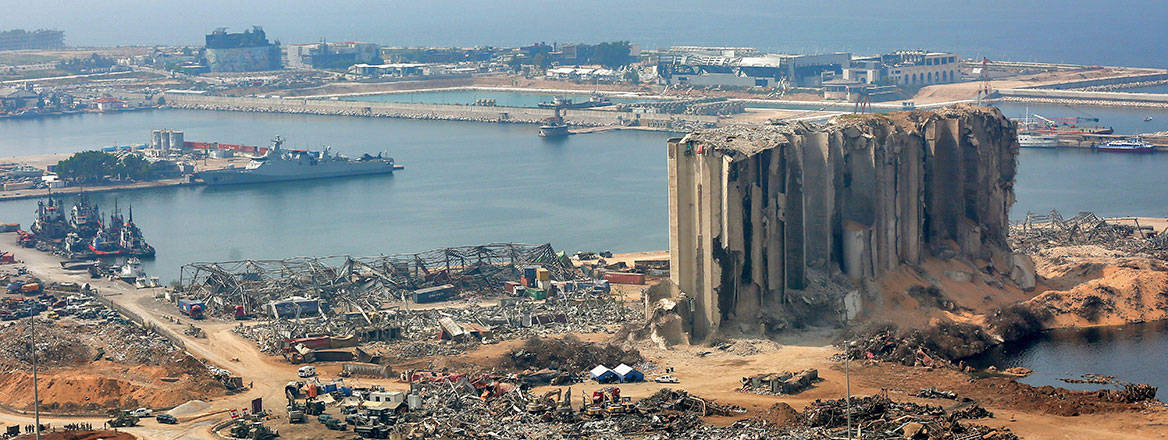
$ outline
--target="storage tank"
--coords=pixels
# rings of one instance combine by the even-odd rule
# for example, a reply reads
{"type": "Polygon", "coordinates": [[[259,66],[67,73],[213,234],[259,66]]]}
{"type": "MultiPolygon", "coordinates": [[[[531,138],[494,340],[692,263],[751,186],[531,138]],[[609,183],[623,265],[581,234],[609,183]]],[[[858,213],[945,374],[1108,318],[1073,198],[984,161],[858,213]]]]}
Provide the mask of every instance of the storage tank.
{"type": "Polygon", "coordinates": [[[169,134],[169,148],[173,149],[177,149],[181,150],[184,145],[184,132],[180,130],[171,130],[169,134]]]}

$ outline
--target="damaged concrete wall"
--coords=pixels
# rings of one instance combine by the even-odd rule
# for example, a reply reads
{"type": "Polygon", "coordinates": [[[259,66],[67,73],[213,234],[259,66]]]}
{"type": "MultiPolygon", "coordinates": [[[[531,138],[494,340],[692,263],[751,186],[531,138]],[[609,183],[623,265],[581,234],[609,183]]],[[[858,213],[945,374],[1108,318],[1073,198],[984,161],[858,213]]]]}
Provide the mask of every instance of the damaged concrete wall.
{"type": "Polygon", "coordinates": [[[923,257],[946,247],[966,259],[989,259],[1009,253],[1006,238],[1018,147],[1013,124],[996,109],[963,105],[940,110],[840,117],[825,125],[803,123],[752,127],[734,127],[695,132],[669,142],[668,165],[670,223],[671,279],[690,303],[691,337],[698,342],[731,321],[745,330],[770,330],[793,322],[811,323],[808,317],[817,316],[829,322],[841,316],[843,297],[900,265],[920,263],[923,257]]]}

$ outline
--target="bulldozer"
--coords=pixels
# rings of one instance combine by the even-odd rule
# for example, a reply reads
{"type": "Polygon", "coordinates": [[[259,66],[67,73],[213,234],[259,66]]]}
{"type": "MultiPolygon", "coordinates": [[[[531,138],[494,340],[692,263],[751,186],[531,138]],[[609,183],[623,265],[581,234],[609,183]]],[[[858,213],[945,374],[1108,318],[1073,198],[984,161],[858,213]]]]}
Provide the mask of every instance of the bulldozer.
{"type": "Polygon", "coordinates": [[[111,419],[108,421],[108,425],[113,428],[124,427],[129,427],[136,426],[139,420],[138,416],[131,415],[129,411],[120,410],[116,411],[112,411],[110,415],[111,419]]]}

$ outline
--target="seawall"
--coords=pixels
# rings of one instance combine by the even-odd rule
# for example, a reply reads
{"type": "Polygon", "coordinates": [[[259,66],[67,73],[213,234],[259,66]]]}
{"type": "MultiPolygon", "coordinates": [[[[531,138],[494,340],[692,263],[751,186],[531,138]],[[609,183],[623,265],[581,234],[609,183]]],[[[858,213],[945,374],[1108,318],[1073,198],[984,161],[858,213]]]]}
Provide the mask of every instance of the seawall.
{"type": "MultiPolygon", "coordinates": [[[[443,120],[537,124],[555,113],[551,110],[538,108],[458,105],[320,100],[297,98],[272,98],[226,97],[166,93],[165,98],[168,107],[203,110],[288,113],[443,120]]],[[[612,125],[682,130],[714,126],[720,119],[716,116],[641,113],[599,110],[568,110],[563,112],[563,117],[569,124],[581,126],[607,126],[612,125]]]]}

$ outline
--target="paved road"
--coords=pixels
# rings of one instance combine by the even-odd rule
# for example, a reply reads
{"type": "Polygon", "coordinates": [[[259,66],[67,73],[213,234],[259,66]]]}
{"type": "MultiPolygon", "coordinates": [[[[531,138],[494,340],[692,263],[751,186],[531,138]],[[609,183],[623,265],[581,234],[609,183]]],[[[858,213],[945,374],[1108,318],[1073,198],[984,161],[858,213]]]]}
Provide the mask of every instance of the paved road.
{"type": "MultiPolygon", "coordinates": [[[[159,425],[151,419],[143,421],[143,425],[125,430],[146,439],[171,439],[186,438],[209,439],[217,438],[209,431],[212,424],[228,419],[224,412],[232,408],[246,408],[255,397],[262,397],[268,410],[284,406],[283,385],[296,376],[296,367],[274,357],[261,353],[256,346],[231,331],[235,324],[229,322],[199,321],[208,338],[192,338],[181,332],[190,321],[182,318],[176,324],[165,317],[176,317],[161,307],[149,307],[156,304],[152,298],[158,289],[136,289],[120,281],[92,280],[85,274],[71,273],[61,269],[56,256],[16,246],[16,233],[0,233],[0,249],[12,251],[18,261],[22,261],[31,273],[47,281],[69,281],[92,284],[101,294],[157,327],[169,329],[181,339],[190,353],[243,377],[244,384],[253,384],[253,388],[247,392],[211,401],[211,407],[199,414],[182,418],[179,425],[159,425]]],[[[87,417],[41,417],[42,422],[58,426],[68,423],[87,422],[100,427],[106,419],[87,417]]],[[[32,416],[0,412],[0,424],[32,424],[32,416]]]]}

